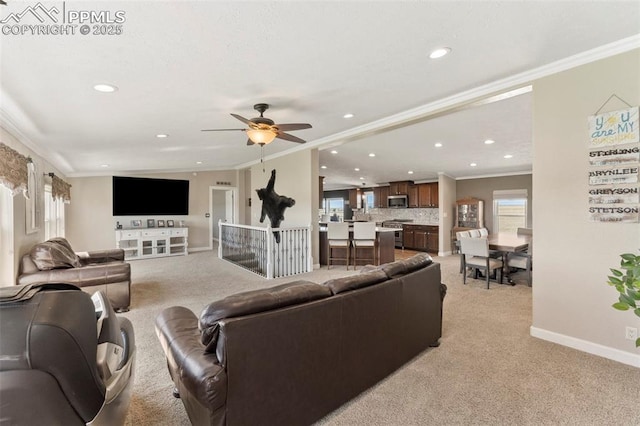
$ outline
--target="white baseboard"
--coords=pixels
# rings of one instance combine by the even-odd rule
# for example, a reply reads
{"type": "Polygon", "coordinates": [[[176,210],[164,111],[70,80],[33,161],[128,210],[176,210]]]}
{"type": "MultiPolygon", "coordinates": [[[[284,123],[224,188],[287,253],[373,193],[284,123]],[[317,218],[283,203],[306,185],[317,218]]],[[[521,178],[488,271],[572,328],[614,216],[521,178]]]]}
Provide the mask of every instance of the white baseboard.
{"type": "MultiPolygon", "coordinates": [[[[623,351],[573,337],[564,335],[535,327],[531,326],[530,329],[531,336],[555,343],[605,358],[609,359],[638,368],[640,368],[640,354],[636,354],[623,351]]],[[[634,343],[628,342],[632,345],[634,343]]]]}
{"type": "Polygon", "coordinates": [[[438,252],[438,256],[440,257],[449,256],[453,254],[452,251],[446,251],[444,252],[438,252]]]}
{"type": "Polygon", "coordinates": [[[208,251],[212,251],[212,248],[210,247],[195,247],[193,248],[189,247],[188,250],[189,253],[195,252],[208,251]]]}

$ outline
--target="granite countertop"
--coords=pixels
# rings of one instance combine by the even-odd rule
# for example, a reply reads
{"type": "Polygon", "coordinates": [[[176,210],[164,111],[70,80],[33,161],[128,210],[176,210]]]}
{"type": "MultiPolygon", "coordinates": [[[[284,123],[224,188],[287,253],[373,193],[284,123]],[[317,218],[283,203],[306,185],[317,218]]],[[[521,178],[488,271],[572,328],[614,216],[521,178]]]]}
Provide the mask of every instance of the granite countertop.
{"type": "MultiPolygon", "coordinates": [[[[394,232],[398,230],[402,230],[402,228],[396,228],[380,227],[376,227],[376,232],[394,232]]],[[[319,229],[319,232],[325,232],[326,234],[327,230],[326,227],[322,227],[322,225],[319,229]]],[[[354,229],[351,227],[349,227],[349,230],[351,231],[354,229]]]]}

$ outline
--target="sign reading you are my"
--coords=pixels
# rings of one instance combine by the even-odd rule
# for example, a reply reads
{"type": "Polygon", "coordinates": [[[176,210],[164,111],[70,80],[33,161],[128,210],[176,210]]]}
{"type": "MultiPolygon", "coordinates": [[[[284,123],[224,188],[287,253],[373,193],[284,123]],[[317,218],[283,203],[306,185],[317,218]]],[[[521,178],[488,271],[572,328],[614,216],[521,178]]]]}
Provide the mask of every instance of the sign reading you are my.
{"type": "Polygon", "coordinates": [[[638,222],[640,217],[640,187],[638,186],[640,170],[640,132],[639,107],[631,107],[627,109],[593,115],[588,118],[589,136],[589,186],[589,217],[591,221],[602,222],[638,222]]]}

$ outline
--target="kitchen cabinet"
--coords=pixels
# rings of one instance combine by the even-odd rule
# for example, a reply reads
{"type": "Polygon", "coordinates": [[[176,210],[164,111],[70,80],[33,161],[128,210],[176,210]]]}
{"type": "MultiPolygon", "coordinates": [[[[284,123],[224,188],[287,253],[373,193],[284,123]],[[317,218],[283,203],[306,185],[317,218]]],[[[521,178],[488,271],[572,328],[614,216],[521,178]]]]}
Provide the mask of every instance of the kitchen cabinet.
{"type": "Polygon", "coordinates": [[[379,187],[373,187],[374,195],[374,207],[379,208],[387,208],[387,199],[389,195],[389,186],[383,186],[379,187]]]}
{"type": "Polygon", "coordinates": [[[425,225],[403,224],[403,242],[405,248],[430,252],[437,253],[439,248],[438,245],[439,238],[438,236],[440,227],[431,225],[425,225]]]}
{"type": "Polygon", "coordinates": [[[350,208],[353,209],[358,209],[362,208],[362,192],[360,188],[356,188],[354,189],[350,189],[349,192],[349,198],[350,208]]]}
{"type": "Polygon", "coordinates": [[[419,195],[418,191],[420,185],[410,185],[408,189],[408,207],[419,207],[419,195]]]}
{"type": "Polygon", "coordinates": [[[414,185],[412,181],[399,181],[395,182],[390,182],[389,189],[389,195],[408,195],[410,185],[414,185]]]}
{"type": "Polygon", "coordinates": [[[429,208],[437,208],[439,204],[438,201],[439,193],[438,186],[438,182],[432,183],[426,183],[417,185],[418,191],[418,207],[429,208]]]}

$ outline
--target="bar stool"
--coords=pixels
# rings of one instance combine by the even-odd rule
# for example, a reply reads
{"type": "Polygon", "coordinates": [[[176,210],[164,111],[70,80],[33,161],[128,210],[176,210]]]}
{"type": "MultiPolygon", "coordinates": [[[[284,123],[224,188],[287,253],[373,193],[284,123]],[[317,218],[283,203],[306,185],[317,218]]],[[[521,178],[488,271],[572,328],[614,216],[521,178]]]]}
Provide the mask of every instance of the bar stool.
{"type": "Polygon", "coordinates": [[[352,242],[354,249],[354,270],[356,266],[358,258],[358,250],[364,248],[371,249],[372,253],[372,257],[363,259],[367,260],[371,260],[373,264],[377,264],[376,259],[376,249],[375,245],[376,233],[376,226],[375,222],[355,222],[353,225],[353,238],[352,242]]]}
{"type": "Polygon", "coordinates": [[[350,255],[349,257],[350,248],[349,229],[349,224],[345,222],[327,222],[327,239],[328,243],[327,258],[327,269],[329,269],[333,260],[344,260],[348,271],[350,255]],[[345,250],[345,257],[337,257],[333,255],[333,249],[345,250]]]}

